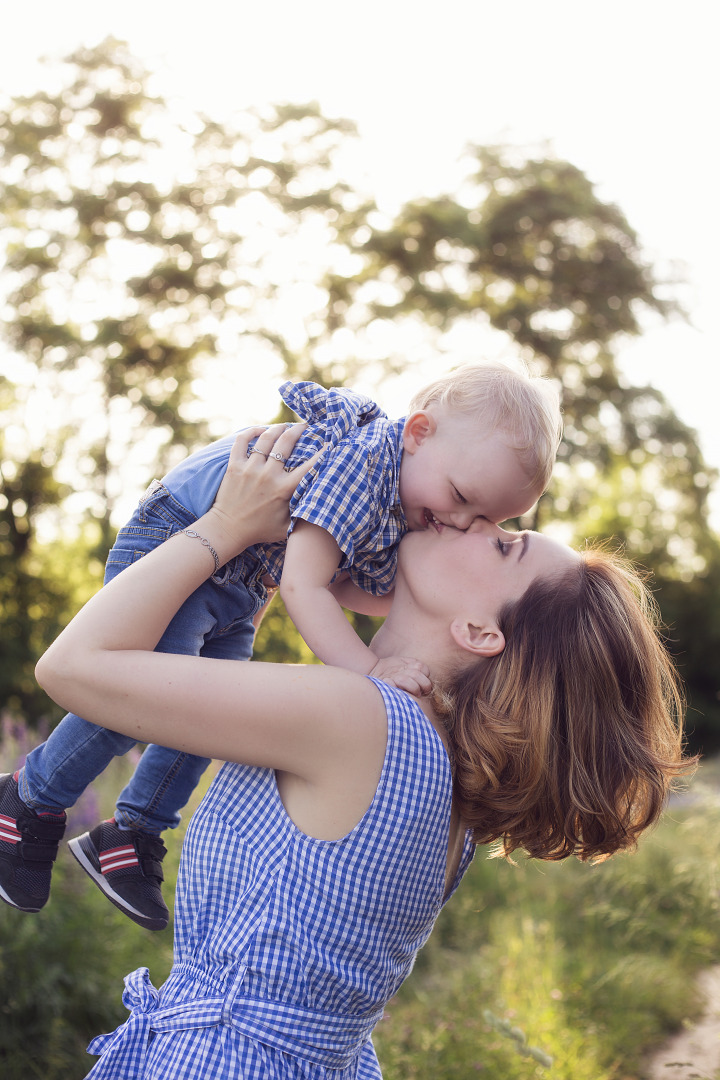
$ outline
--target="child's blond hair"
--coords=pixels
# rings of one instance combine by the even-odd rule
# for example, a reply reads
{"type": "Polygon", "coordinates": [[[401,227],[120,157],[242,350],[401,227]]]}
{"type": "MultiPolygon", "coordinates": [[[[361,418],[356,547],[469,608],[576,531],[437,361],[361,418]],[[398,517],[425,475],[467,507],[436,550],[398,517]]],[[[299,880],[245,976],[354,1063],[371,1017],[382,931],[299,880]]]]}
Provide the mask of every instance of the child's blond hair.
{"type": "Polygon", "coordinates": [[[426,409],[432,404],[445,406],[465,415],[470,415],[490,433],[498,431],[506,437],[510,446],[517,451],[523,468],[529,478],[531,486],[545,490],[550,479],[562,433],[562,425],[559,396],[551,381],[542,377],[532,376],[525,367],[514,368],[502,363],[494,362],[464,366],[442,376],[420,390],[411,400],[408,412],[426,409]]]}

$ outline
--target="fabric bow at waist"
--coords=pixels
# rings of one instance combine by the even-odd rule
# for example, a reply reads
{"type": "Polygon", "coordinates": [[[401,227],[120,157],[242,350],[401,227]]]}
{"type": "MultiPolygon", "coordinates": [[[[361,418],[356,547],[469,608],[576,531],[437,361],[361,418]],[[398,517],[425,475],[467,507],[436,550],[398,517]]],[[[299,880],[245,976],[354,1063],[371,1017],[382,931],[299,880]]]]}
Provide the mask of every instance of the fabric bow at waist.
{"type": "Polygon", "coordinates": [[[159,1008],[160,994],[151,982],[147,968],[140,968],[126,976],[123,1003],[131,1014],[127,1021],[113,1032],[96,1037],[88,1046],[88,1053],[102,1056],[88,1074],[88,1080],[137,1080],[142,1076],[151,1034],[225,1025],[256,1041],[329,1068],[345,1068],[356,1058],[382,1014],[382,1009],[367,1017],[339,1016],[286,1003],[239,996],[228,997],[216,996],[197,998],[159,1008]]]}

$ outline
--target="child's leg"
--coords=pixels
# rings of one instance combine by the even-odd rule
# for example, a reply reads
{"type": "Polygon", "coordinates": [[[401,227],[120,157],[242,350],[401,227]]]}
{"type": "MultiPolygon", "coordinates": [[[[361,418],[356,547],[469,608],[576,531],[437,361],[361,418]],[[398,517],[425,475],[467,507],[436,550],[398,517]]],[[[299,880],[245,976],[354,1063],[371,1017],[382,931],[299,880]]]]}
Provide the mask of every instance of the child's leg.
{"type": "Polygon", "coordinates": [[[165,829],[178,827],[180,820],[180,809],[185,806],[211,759],[199,757],[151,744],[144,751],[129,782],[121,792],[116,803],[115,820],[121,827],[159,835],[165,829]]]}
{"type": "MultiPolygon", "coordinates": [[[[31,751],[18,778],[19,796],[28,807],[59,813],[72,806],[93,779],[117,756],[125,754],[135,744],[135,740],[104,729],[88,722],[74,714],[67,714],[45,743],[31,751]]],[[[190,523],[190,514],[176,504],[170,503],[169,513],[163,506],[163,487],[155,480],[127,523],[120,531],[107,559],[104,580],[106,584],[135,561],[167,539],[174,532],[190,523]]]]}
{"type": "Polygon", "coordinates": [[[93,780],[102,772],[115,756],[123,755],[135,745],[135,740],[88,722],[70,712],[51,733],[47,740],[29,753],[24,766],[19,772],[18,785],[20,797],[29,808],[59,814],[73,805],[93,780]]]}
{"type": "MultiPolygon", "coordinates": [[[[183,654],[195,654],[220,659],[249,660],[254,636],[253,617],[265,600],[265,591],[261,583],[248,586],[233,577],[230,569],[224,581],[207,580],[185,603],[171,623],[158,646],[159,651],[183,654]]],[[[167,828],[176,828],[180,821],[180,811],[186,804],[210,760],[151,744],[145,751],[129,782],[117,799],[115,820],[124,827],[156,834],[167,828]]]]}

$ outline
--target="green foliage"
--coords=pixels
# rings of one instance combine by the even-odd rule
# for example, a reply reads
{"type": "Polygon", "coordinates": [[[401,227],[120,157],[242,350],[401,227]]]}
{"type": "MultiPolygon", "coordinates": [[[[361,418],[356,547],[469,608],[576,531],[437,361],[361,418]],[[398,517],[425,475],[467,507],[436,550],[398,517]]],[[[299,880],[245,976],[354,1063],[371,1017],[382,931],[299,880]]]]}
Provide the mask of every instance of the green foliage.
{"type": "MultiPolygon", "coordinates": [[[[287,612],[280,596],[276,595],[265,613],[255,639],[253,654],[255,660],[276,663],[320,663],[299,635],[287,612]]],[[[352,612],[346,612],[347,617],[362,640],[369,645],[382,620],[352,612]]]]}
{"type": "Polygon", "coordinates": [[[345,230],[358,208],[330,166],[337,142],[351,132],[351,124],[323,119],[315,105],[278,107],[243,115],[236,130],[198,115],[179,115],[150,91],[149,74],[121,42],[109,38],[95,49],[80,48],[65,62],[61,90],[18,98],[0,107],[3,201],[0,210],[9,283],[7,341],[36,371],[33,394],[27,390],[21,408],[37,398],[37,385],[69,403],[62,422],[44,436],[44,448],[58,459],[67,449],[83,462],[86,488],[95,494],[94,512],[104,525],[101,546],[107,551],[116,462],[143,438],[152,446],[161,468],[174,444],[188,447],[208,437],[193,404],[200,364],[220,355],[222,340],[237,340],[250,329],[290,359],[275,326],[274,312],[262,313],[276,287],[266,263],[277,255],[271,244],[294,238],[312,215],[326,224],[328,244],[345,230]],[[97,412],[87,435],[66,425],[79,371],[96,390],[97,412]]]}
{"type": "Polygon", "coordinates": [[[616,341],[641,331],[639,316],[643,311],[665,316],[679,309],[661,296],[668,284],[659,282],[644,261],[634,232],[617,206],[601,201],[587,177],[570,163],[508,147],[471,147],[468,152],[468,178],[459,193],[407,203],[394,220],[374,228],[360,246],[366,265],[351,279],[340,279],[333,285],[346,304],[361,297],[374,317],[395,320],[419,316],[443,333],[461,323],[491,326],[507,334],[540,371],[561,381],[566,434],[559,459],[572,465],[590,461],[602,469],[618,455],[634,455],[632,465],[653,458],[667,446],[679,459],[681,442],[691,475],[704,467],[692,433],[680,423],[655,389],[627,387],[619,374],[613,350],[616,341]]]}
{"type": "Polygon", "coordinates": [[[128,1016],[120,1001],[123,976],[142,963],[149,966],[154,979],[162,981],[169,970],[171,954],[171,935],[152,935],[124,919],[90,883],[82,880],[82,871],[70,864],[70,857],[65,850],[54,872],[52,899],[45,910],[36,915],[26,915],[3,905],[0,935],[0,1070],[6,1079],[33,1077],[55,1080],[84,1075],[95,1061],[84,1053],[90,1036],[113,1029],[128,1016]]]}
{"type": "Polygon", "coordinates": [[[477,1072],[508,1080],[547,1076],[559,1080],[638,1080],[645,1055],[685,1021],[696,1019],[700,1003],[692,990],[695,974],[718,949],[718,816],[713,800],[701,808],[671,811],[654,834],[641,842],[639,852],[591,868],[577,863],[513,866],[478,856],[458,893],[444,911],[414,973],[391,1005],[374,1038],[387,1080],[420,1080],[427,1076],[461,1079],[477,1072]]]}
{"type": "Polygon", "coordinates": [[[572,475],[557,467],[555,509],[568,523],[570,536],[581,548],[586,538],[615,537],[615,545],[621,542],[626,554],[651,572],[650,582],[660,607],[666,640],[685,682],[688,700],[687,729],[692,751],[716,752],[720,745],[720,684],[716,659],[720,645],[720,615],[714,600],[720,587],[720,541],[705,525],[704,504],[707,491],[707,473],[692,474],[692,457],[685,456],[683,442],[677,455],[666,445],[656,458],[634,466],[621,456],[601,475],[572,475]],[[680,479],[670,488],[666,479],[675,471],[680,479]]]}
{"type": "MultiPolygon", "coordinates": [[[[18,508],[19,495],[0,515],[0,623],[3,627],[3,645],[0,651],[0,705],[15,714],[33,717],[59,715],[59,711],[38,686],[34,677],[35,662],[79,608],[97,589],[102,582],[103,565],[93,554],[97,544],[98,527],[88,526],[68,541],[60,533],[52,544],[25,543],[30,533],[21,533],[24,542],[16,544],[7,538],[16,536],[19,521],[9,522],[10,516],[31,515],[31,509],[18,508]],[[3,535],[3,523],[8,527],[3,535]]],[[[52,478],[50,473],[43,473],[41,483],[52,478]]]]}
{"type": "Polygon", "coordinates": [[[253,652],[254,659],[265,662],[305,664],[318,662],[297,632],[289,616],[279,595],[276,595],[263,617],[260,627],[256,635],[253,652]]]}
{"type": "MultiPolygon", "coordinates": [[[[92,562],[103,561],[115,535],[110,516],[119,493],[140,474],[145,482],[210,436],[196,404],[197,379],[230,348],[236,364],[280,361],[295,375],[302,361],[279,332],[278,306],[290,287],[279,272],[284,247],[302,246],[304,234],[321,232],[320,250],[331,250],[363,211],[357,198],[338,177],[332,159],[353,125],[324,118],[314,104],[278,106],[244,114],[233,129],[198,115],[179,115],[151,91],[148,73],[121,42],[110,39],[93,49],[79,48],[58,71],[54,89],[0,102],[0,138],[2,142],[0,223],[5,257],[6,350],[0,357],[0,395],[5,427],[0,436],[0,607],[9,642],[0,662],[0,703],[35,718],[49,706],[32,681],[33,662],[72,611],[73,594],[57,559],[43,549],[40,534],[57,536],[62,518],[72,519],[79,531],[74,559],[83,564],[86,538],[93,537],[92,562]],[[252,336],[252,351],[242,348],[244,336],[252,336]]],[[[320,377],[311,364],[303,373],[320,377]]]]}
{"type": "Polygon", "coordinates": [[[517,1051],[521,1056],[530,1058],[549,1068],[553,1063],[553,1059],[542,1050],[529,1044],[525,1033],[521,1028],[514,1026],[508,1020],[496,1018],[490,1010],[485,1010],[482,1016],[489,1026],[507,1036],[514,1044],[517,1051]]]}
{"type": "Polygon", "coordinates": [[[720,650],[720,611],[716,599],[720,593],[720,543],[713,537],[705,552],[705,566],[690,579],[668,578],[661,582],[658,595],[669,630],[670,645],[688,689],[689,705],[686,721],[691,745],[708,754],[716,754],[720,748],[720,683],[717,660],[720,650]]]}

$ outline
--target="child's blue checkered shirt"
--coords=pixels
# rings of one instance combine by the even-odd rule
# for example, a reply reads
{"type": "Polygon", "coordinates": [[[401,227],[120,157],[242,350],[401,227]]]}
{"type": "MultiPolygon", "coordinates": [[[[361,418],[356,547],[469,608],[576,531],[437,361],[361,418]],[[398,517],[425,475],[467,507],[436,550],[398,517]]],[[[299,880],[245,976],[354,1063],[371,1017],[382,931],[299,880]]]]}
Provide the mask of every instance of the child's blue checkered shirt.
{"type": "MultiPolygon", "coordinates": [[[[351,579],[366,592],[382,596],[392,588],[396,567],[397,547],[408,526],[399,501],[399,474],[402,451],[402,420],[391,421],[371,399],[346,388],[326,389],[312,382],[283,383],[279,394],[295,413],[311,425],[297,443],[287,465],[299,465],[325,446],[323,459],[302,479],[290,501],[291,519],[303,519],[325,529],[336,541],[343,555],[338,571],[347,571],[351,579]]],[[[191,456],[163,478],[163,484],[183,506],[198,518],[210,508],[227,464],[234,436],[225,437],[191,456]]],[[[285,543],[255,544],[232,562],[233,571],[247,582],[267,574],[279,583],[285,554],[285,543]]]]}

